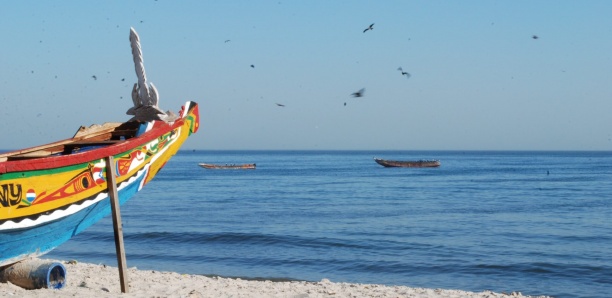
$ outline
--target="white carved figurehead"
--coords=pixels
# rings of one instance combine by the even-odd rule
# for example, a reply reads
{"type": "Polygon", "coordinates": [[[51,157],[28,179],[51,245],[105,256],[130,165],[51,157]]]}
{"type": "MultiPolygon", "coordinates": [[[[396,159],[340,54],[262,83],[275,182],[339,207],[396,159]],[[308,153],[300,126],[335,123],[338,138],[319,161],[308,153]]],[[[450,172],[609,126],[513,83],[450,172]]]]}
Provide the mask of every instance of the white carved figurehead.
{"type": "Polygon", "coordinates": [[[134,106],[129,109],[126,114],[135,116],[130,120],[143,121],[162,120],[166,122],[171,122],[178,118],[172,111],[164,112],[158,107],[159,99],[158,91],[152,83],[147,83],[146,73],[143,62],[143,57],[139,37],[134,28],[130,28],[130,40],[135,68],[136,74],[138,78],[138,83],[135,83],[132,92],[132,98],[134,106]]]}

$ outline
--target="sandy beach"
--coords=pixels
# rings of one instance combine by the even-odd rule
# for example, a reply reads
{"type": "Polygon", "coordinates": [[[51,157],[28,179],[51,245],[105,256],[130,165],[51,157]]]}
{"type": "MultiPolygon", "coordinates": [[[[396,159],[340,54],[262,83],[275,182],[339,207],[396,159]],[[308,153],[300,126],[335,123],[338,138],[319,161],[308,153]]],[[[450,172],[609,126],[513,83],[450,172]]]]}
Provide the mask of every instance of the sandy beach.
{"type": "Polygon", "coordinates": [[[101,264],[93,264],[52,260],[47,260],[63,263],[66,269],[66,285],[60,290],[47,289],[27,290],[10,283],[0,283],[0,297],[135,297],[287,297],[296,298],[319,297],[421,297],[425,298],[444,297],[476,297],[480,298],[491,297],[548,297],[546,296],[526,296],[519,292],[507,293],[496,293],[488,291],[476,292],[447,289],[412,288],[404,286],[389,286],[373,284],[336,283],[325,279],[318,282],[292,281],[280,282],[248,280],[231,278],[213,277],[148,270],[139,270],[133,267],[128,269],[129,293],[121,293],[118,268],[101,264]]]}

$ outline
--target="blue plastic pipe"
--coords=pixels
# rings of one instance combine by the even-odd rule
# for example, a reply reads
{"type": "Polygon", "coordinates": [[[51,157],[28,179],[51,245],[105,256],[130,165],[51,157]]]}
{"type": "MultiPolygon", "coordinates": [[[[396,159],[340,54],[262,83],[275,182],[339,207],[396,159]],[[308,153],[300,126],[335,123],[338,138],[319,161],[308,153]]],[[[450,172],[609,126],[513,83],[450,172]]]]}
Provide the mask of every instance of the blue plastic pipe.
{"type": "Polygon", "coordinates": [[[66,284],[66,269],[61,263],[35,259],[30,260],[25,260],[3,268],[0,268],[0,282],[9,282],[26,289],[38,289],[43,288],[60,289],[66,284]]]}

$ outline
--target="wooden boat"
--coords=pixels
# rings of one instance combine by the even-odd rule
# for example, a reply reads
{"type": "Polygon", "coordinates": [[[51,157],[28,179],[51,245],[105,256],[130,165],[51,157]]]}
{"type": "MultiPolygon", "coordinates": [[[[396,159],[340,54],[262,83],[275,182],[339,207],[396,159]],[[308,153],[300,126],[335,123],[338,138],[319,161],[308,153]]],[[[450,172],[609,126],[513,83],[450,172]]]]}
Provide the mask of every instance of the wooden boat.
{"type": "Polygon", "coordinates": [[[385,167],[439,167],[440,165],[440,161],[438,160],[423,160],[407,161],[403,161],[387,160],[375,158],[374,160],[379,164],[385,167]]]}
{"type": "MultiPolygon", "coordinates": [[[[139,83],[135,85],[132,94],[134,105],[127,113],[135,116],[125,123],[108,123],[79,128],[75,135],[71,138],[44,145],[0,154],[0,266],[12,264],[27,258],[45,254],[111,213],[106,173],[106,158],[112,155],[116,171],[115,175],[119,202],[124,203],[151,181],[191,134],[197,132],[199,125],[198,105],[194,102],[187,102],[177,115],[161,112],[157,106],[157,93],[153,85],[147,85],[140,51],[134,58],[139,83]]],[[[131,33],[132,48],[139,47],[138,37],[133,29],[131,33]]]]}
{"type": "Polygon", "coordinates": [[[256,168],[256,164],[234,164],[218,165],[214,164],[200,163],[199,166],[200,166],[207,169],[254,169],[256,168]]]}

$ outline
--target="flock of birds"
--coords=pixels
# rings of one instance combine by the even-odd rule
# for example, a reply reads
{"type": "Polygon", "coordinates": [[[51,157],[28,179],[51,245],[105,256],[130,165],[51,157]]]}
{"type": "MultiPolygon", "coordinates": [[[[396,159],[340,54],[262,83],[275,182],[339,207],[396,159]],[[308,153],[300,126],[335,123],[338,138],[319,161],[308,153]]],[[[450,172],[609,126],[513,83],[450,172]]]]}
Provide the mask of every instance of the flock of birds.
{"type": "MultiPolygon", "coordinates": [[[[356,98],[361,97],[363,97],[365,92],[365,88],[361,88],[360,90],[352,93],[351,96],[356,98]]],[[[406,78],[410,78],[411,74],[403,70],[401,66],[396,69],[401,73],[402,76],[406,76],[406,78]]],[[[365,33],[374,29],[374,24],[376,23],[372,23],[362,31],[365,33]]],[[[532,35],[532,39],[536,40],[540,37],[536,35],[532,35]]],[[[281,107],[285,107],[285,105],[284,104],[276,103],[277,106],[281,107]]],[[[348,103],[344,102],[344,106],[348,105],[346,104],[348,103]]],[[[254,68],[254,65],[251,65],[252,68],[254,68]]],[[[228,43],[229,40],[224,41],[228,43]]]]}
{"type": "MultiPolygon", "coordinates": [[[[365,88],[361,88],[359,91],[355,92],[352,93],[351,96],[356,98],[361,97],[363,97],[365,92],[365,88]]],[[[410,78],[411,74],[403,70],[401,66],[396,70],[400,71],[401,75],[406,76],[406,78],[410,78]]],[[[374,29],[374,22],[367,27],[363,30],[363,34],[374,29]]],[[[277,106],[281,107],[285,107],[285,105],[280,103],[276,103],[277,106]]],[[[225,43],[229,42],[231,40],[226,40],[225,43]]],[[[254,69],[254,65],[250,65],[252,69],[253,67],[254,69]]],[[[348,103],[344,102],[344,106],[348,105],[346,104],[348,103]]]]}
{"type": "MultiPolygon", "coordinates": [[[[357,91],[350,94],[350,96],[356,98],[363,97],[365,92],[365,88],[361,88],[361,89],[357,91]]],[[[403,70],[401,66],[396,69],[401,73],[402,76],[406,76],[406,78],[410,78],[411,74],[403,70]]],[[[366,33],[368,31],[372,31],[374,28],[375,23],[372,23],[363,30],[363,33],[366,33]]],[[[275,104],[279,107],[285,107],[285,104],[277,103],[275,104]]],[[[536,40],[540,37],[536,35],[532,35],[532,39],[536,40]]],[[[96,75],[92,75],[93,80],[97,80],[97,76],[96,75]]],[[[228,39],[224,41],[224,43],[228,43],[232,40],[228,39]]],[[[250,66],[251,68],[255,68],[255,64],[251,64],[250,66]]],[[[348,103],[344,102],[344,106],[348,105],[346,104],[348,103]]],[[[125,79],[120,80],[124,82],[125,79]]]]}

